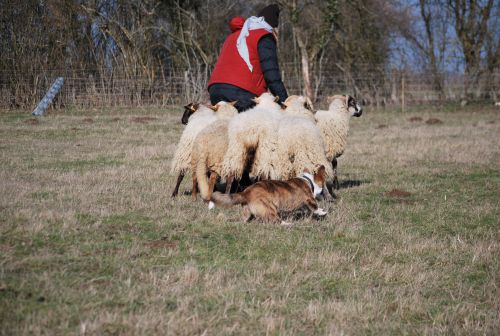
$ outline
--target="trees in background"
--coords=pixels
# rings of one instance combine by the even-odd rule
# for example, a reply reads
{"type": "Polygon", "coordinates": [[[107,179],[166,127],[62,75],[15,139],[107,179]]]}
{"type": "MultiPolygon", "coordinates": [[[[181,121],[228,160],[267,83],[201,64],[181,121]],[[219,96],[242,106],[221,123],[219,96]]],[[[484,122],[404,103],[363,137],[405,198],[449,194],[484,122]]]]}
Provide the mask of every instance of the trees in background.
{"type": "MultiPolygon", "coordinates": [[[[12,105],[24,105],[24,98],[48,70],[55,69],[68,73],[77,73],[101,80],[103,88],[124,78],[134,85],[129,89],[141,95],[149,93],[158,80],[172,74],[183,77],[185,83],[192,83],[185,90],[187,98],[196,98],[205,92],[205,85],[222,43],[229,32],[227,24],[230,18],[236,15],[250,16],[270,2],[259,0],[42,0],[26,0],[21,2],[5,1],[0,12],[0,73],[0,86],[11,91],[12,105]]],[[[342,83],[341,89],[363,97],[375,103],[380,103],[381,90],[387,90],[384,80],[392,66],[392,57],[395,51],[395,36],[403,36],[417,56],[413,61],[413,70],[431,75],[434,89],[443,97],[446,84],[443,76],[450,71],[449,64],[455,62],[453,51],[458,49],[468,79],[465,88],[465,93],[470,94],[470,87],[483,77],[492,82],[500,65],[499,32],[500,5],[492,0],[414,0],[409,2],[396,0],[276,0],[282,8],[279,42],[280,61],[283,74],[294,86],[290,91],[303,93],[313,99],[323,96],[338,82],[342,83]]]]}

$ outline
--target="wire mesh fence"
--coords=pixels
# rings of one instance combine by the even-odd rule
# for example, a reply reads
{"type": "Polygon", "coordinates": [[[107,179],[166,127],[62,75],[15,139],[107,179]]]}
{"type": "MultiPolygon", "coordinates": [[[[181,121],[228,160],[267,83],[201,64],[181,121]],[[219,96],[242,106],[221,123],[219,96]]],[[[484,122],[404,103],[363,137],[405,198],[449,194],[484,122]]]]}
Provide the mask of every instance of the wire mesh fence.
{"type": "MultiPolygon", "coordinates": [[[[8,71],[1,72],[0,85],[0,109],[13,109],[18,108],[33,109],[57,77],[64,77],[65,84],[53,103],[55,107],[69,106],[82,108],[93,107],[109,107],[164,106],[178,105],[194,101],[208,101],[207,83],[210,71],[206,69],[166,71],[160,70],[150,72],[146,75],[120,72],[60,70],[38,70],[30,74],[20,74],[8,71]]],[[[440,102],[461,101],[464,97],[492,102],[500,98],[500,73],[495,73],[476,81],[473,85],[468,84],[464,75],[442,75],[441,89],[436,88],[435,76],[398,71],[365,73],[354,77],[325,72],[314,76],[314,100],[321,105],[329,95],[347,93],[355,96],[364,104],[378,107],[423,104],[440,102]]],[[[304,89],[301,76],[289,76],[283,70],[283,78],[289,94],[302,94],[304,89]]]]}

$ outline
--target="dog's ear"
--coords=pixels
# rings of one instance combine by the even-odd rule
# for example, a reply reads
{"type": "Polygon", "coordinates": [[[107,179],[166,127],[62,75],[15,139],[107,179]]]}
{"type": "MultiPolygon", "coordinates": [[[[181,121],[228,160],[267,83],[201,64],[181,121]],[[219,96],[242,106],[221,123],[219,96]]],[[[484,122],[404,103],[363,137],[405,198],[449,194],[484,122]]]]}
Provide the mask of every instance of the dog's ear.
{"type": "Polygon", "coordinates": [[[317,173],[318,175],[322,175],[323,176],[326,172],[325,166],[323,165],[321,165],[318,170],[317,173]]]}
{"type": "Polygon", "coordinates": [[[326,170],[324,165],[321,165],[318,170],[314,176],[315,182],[317,182],[319,184],[323,183],[326,179],[326,170]]]}

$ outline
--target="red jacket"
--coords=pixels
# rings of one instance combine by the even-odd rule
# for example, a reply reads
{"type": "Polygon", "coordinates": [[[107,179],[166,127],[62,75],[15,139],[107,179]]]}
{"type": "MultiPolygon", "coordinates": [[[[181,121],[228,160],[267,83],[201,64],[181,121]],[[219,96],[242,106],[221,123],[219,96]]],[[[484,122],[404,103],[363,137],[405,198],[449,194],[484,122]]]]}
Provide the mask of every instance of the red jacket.
{"type": "Polygon", "coordinates": [[[220,83],[231,84],[253,93],[258,96],[267,91],[267,85],[262,72],[258,51],[258,43],[261,38],[271,33],[263,29],[250,30],[246,42],[248,47],[250,63],[254,66],[252,73],[238,52],[236,43],[245,21],[242,17],[238,16],[231,20],[229,24],[232,32],[227,38],[223,45],[220,55],[208,83],[209,88],[213,83],[220,83]]]}

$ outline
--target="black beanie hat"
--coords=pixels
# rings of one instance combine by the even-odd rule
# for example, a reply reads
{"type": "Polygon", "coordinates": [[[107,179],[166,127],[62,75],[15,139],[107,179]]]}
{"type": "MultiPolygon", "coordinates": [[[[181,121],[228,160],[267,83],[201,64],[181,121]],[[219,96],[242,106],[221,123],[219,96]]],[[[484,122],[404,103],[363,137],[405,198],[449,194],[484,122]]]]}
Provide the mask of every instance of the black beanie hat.
{"type": "Polygon", "coordinates": [[[263,16],[265,20],[270,26],[274,28],[278,27],[279,21],[279,14],[280,10],[277,4],[273,4],[264,8],[259,12],[257,16],[259,17],[263,16]]]}

